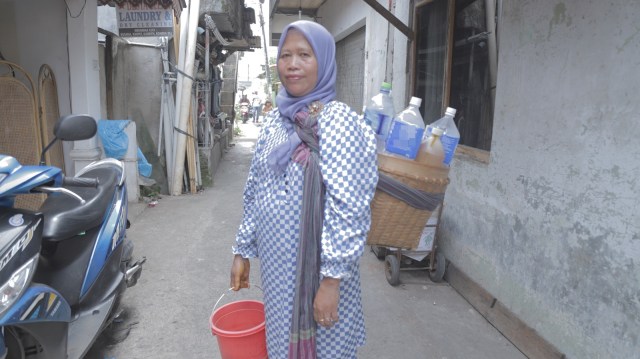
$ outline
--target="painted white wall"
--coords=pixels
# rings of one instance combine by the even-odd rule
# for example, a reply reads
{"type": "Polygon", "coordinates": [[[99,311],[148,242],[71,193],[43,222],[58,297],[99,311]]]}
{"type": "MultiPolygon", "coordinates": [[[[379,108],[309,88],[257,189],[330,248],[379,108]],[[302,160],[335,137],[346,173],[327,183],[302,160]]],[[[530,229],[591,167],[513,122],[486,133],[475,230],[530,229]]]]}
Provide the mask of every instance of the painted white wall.
{"type": "Polygon", "coordinates": [[[64,114],[70,113],[69,90],[69,76],[66,31],[66,8],[64,2],[41,0],[0,0],[0,50],[7,60],[18,64],[28,71],[36,84],[40,67],[44,64],[48,64],[52,68],[57,81],[60,112],[64,114]]]}
{"type": "MultiPolygon", "coordinates": [[[[69,60],[67,51],[66,22],[66,11],[65,3],[61,1],[37,0],[0,0],[0,50],[8,61],[15,62],[27,70],[36,84],[39,71],[42,64],[47,64],[52,68],[56,78],[60,112],[63,116],[71,113],[69,60]]],[[[72,162],[69,153],[74,144],[68,142],[63,144],[65,149],[65,163],[69,164],[72,162]]],[[[70,175],[74,173],[73,165],[68,165],[66,174],[70,175]]]]}
{"type": "MultiPolygon", "coordinates": [[[[69,63],[70,72],[71,108],[72,113],[82,113],[91,115],[95,119],[99,119],[101,114],[100,81],[100,65],[97,38],[97,0],[68,0],[64,3],[68,6],[67,16],[69,63]]],[[[101,158],[102,153],[96,136],[91,139],[74,142],[74,148],[70,154],[73,160],[76,172],[92,162],[101,158]]]]}

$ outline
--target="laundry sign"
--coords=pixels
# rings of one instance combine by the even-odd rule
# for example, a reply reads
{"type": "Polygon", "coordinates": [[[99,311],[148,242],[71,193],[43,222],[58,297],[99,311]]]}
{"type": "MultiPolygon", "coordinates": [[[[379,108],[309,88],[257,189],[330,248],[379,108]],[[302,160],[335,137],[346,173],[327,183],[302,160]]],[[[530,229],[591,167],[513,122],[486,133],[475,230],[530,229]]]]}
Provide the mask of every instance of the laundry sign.
{"type": "Polygon", "coordinates": [[[172,36],[173,32],[173,9],[137,9],[133,10],[117,8],[117,17],[120,37],[157,37],[172,36]]]}

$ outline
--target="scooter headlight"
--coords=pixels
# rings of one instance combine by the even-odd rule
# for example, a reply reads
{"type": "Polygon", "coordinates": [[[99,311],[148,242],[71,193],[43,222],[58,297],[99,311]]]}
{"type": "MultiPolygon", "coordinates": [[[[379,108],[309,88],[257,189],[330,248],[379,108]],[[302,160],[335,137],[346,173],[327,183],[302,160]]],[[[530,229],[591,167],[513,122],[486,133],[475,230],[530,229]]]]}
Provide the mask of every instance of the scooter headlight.
{"type": "Polygon", "coordinates": [[[36,255],[21,267],[15,271],[9,280],[0,287],[0,314],[4,313],[20,296],[31,279],[36,268],[39,255],[36,255]]]}

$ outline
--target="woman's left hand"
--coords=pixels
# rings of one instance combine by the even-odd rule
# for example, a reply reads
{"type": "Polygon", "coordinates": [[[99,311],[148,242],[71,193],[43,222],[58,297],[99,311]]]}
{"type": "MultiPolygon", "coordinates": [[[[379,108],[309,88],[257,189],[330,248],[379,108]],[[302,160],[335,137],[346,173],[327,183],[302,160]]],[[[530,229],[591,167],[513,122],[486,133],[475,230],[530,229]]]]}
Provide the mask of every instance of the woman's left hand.
{"type": "Polygon", "coordinates": [[[318,324],[327,328],[331,327],[339,320],[338,311],[340,279],[326,277],[322,280],[319,288],[314,300],[314,319],[318,324]]]}

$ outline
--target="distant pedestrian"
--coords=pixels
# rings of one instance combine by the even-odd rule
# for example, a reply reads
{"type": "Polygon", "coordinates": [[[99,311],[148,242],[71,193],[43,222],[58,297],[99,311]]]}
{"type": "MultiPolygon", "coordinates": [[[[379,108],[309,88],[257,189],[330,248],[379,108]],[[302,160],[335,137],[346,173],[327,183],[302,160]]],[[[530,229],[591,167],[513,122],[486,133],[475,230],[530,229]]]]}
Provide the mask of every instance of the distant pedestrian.
{"type": "Polygon", "coordinates": [[[263,117],[266,117],[273,109],[272,102],[268,100],[266,100],[264,105],[262,109],[262,113],[263,117]]]}
{"type": "Polygon", "coordinates": [[[253,115],[253,123],[257,123],[259,121],[259,117],[261,112],[262,104],[261,105],[261,100],[257,95],[257,91],[253,94],[257,96],[252,99],[253,115]]]}
{"type": "Polygon", "coordinates": [[[244,193],[244,212],[233,249],[234,257],[231,272],[231,286],[235,291],[249,286],[250,258],[260,258],[261,280],[264,296],[268,354],[270,358],[356,359],[357,348],[365,343],[364,317],[362,313],[359,265],[371,222],[370,205],[378,179],[374,133],[357,114],[345,104],[336,100],[336,74],[335,43],[331,34],[318,23],[307,21],[296,21],[285,28],[278,47],[277,68],[283,87],[277,95],[277,108],[266,117],[255,151],[244,193]]]}

